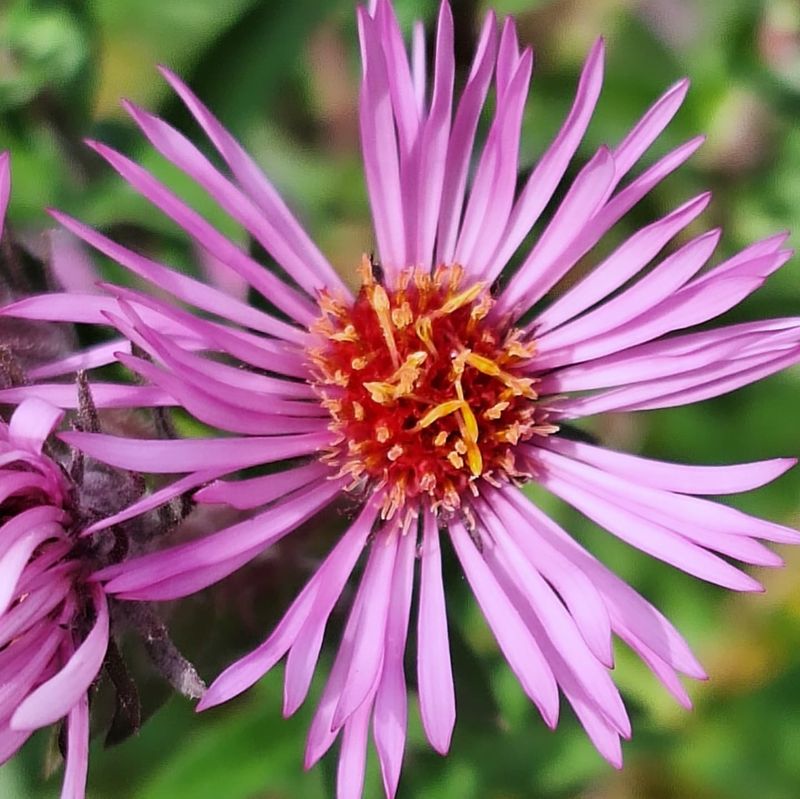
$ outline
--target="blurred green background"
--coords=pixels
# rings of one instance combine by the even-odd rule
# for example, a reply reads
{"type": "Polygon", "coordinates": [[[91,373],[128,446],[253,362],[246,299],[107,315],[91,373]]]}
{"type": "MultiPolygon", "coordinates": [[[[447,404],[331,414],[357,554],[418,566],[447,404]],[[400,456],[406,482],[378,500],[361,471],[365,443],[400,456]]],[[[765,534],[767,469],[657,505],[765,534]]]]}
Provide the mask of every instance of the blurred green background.
{"type": "MultiPolygon", "coordinates": [[[[55,205],[191,269],[182,235],[123,185],[79,140],[86,135],[101,138],[138,157],[235,238],[242,236],[203,196],[146,148],[117,103],[126,96],[186,127],[187,118],[153,67],[164,62],[183,75],[265,167],[338,268],[349,271],[372,240],[359,158],[356,119],[358,58],[352,0],[76,0],[72,2],[14,0],[0,9],[0,148],[12,150],[14,190],[9,218],[17,231],[35,233],[48,225],[41,208],[55,205]]],[[[800,553],[786,550],[787,570],[760,574],[768,594],[734,596],[686,577],[620,544],[546,497],[547,509],[673,619],[694,647],[712,679],[689,687],[697,708],[690,714],[674,704],[641,664],[620,647],[616,675],[632,714],[635,738],[625,746],[626,768],[618,774],[599,759],[566,707],[557,733],[547,731],[508,672],[453,565],[448,590],[460,717],[450,757],[441,760],[425,746],[415,708],[399,796],[432,799],[793,799],[800,796],[800,553]]],[[[606,35],[609,53],[604,94],[577,161],[582,162],[602,143],[614,144],[664,88],[686,74],[694,81],[688,101],[645,162],[701,131],[709,140],[690,165],[658,187],[612,234],[613,240],[708,187],[716,194],[703,226],[724,225],[723,255],[776,230],[800,226],[800,4],[791,0],[496,0],[496,10],[517,15],[523,41],[536,47],[537,61],[522,148],[522,168],[530,168],[569,108],[581,60],[597,34],[606,35]]],[[[334,758],[306,775],[300,766],[311,703],[289,722],[280,718],[281,668],[226,708],[195,716],[188,701],[172,697],[143,664],[139,670],[148,721],[136,738],[106,749],[100,733],[93,744],[89,796],[95,799],[313,799],[333,796],[334,758]]],[[[614,414],[591,426],[608,445],[669,459],[716,463],[800,453],[800,373],[797,369],[728,396],[692,407],[639,415],[614,414]]],[[[314,564],[313,551],[293,544],[227,582],[168,611],[175,637],[207,678],[262,637],[314,564]]],[[[58,796],[59,778],[46,775],[48,736],[39,735],[16,760],[0,769],[0,796],[21,799],[58,796]]],[[[792,262],[731,317],[734,320],[800,312],[800,266],[792,262]]],[[[800,520],[800,470],[735,504],[796,527],[800,520]]],[[[456,0],[457,55],[463,76],[486,3],[456,0]]],[[[418,15],[431,24],[437,8],[432,0],[397,0],[398,13],[406,25],[418,15]]],[[[383,796],[373,758],[365,797],[383,796]]],[[[133,642],[128,653],[135,663],[143,658],[133,642]]]]}

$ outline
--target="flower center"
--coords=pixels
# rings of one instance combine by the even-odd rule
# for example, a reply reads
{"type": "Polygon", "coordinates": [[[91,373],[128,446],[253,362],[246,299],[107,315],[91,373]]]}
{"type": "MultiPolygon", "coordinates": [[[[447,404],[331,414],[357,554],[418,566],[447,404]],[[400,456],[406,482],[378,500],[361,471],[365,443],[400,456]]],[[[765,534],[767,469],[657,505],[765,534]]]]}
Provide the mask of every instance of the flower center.
{"type": "Polygon", "coordinates": [[[309,351],[313,381],[332,420],[329,428],[338,435],[325,459],[353,479],[352,490],[366,483],[385,491],[383,518],[391,518],[399,510],[427,501],[435,512],[451,513],[464,506],[463,497],[479,494],[480,479],[496,485],[502,481],[529,479],[531,474],[518,470],[513,450],[519,442],[555,431],[536,402],[535,379],[525,375],[525,366],[535,354],[535,341],[525,339],[521,331],[488,319],[493,302],[484,283],[463,284],[463,269],[457,265],[437,267],[433,273],[412,267],[402,274],[395,289],[387,289],[374,278],[371,260],[364,257],[361,268],[362,286],[351,307],[324,293],[320,298],[321,313],[312,330],[325,341],[309,351]]]}

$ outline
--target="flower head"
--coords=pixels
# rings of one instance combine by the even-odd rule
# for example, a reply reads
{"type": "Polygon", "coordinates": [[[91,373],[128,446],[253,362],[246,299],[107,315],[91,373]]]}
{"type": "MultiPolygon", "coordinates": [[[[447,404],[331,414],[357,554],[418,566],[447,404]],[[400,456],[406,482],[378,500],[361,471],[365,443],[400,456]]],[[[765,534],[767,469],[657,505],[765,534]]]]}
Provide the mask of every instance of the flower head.
{"type": "MultiPolygon", "coordinates": [[[[524,184],[516,185],[520,127],[532,66],[531,51],[519,47],[513,22],[488,16],[463,93],[455,102],[452,17],[446,2],[439,13],[433,84],[426,82],[419,35],[410,60],[389,1],[379,0],[373,12],[358,10],[363,66],[360,109],[361,140],[380,265],[361,259],[361,289],[353,296],[243,149],[175,75],[163,71],[230,171],[224,176],[182,133],[130,103],[125,107],[156,149],[199,184],[268,251],[292,282],[285,282],[223,236],[143,168],[104,144],[91,144],[133,187],[180,225],[218,267],[243,280],[277,310],[269,313],[120,245],[72,218],[55,214],[67,228],[161,292],[105,285],[105,296],[46,295],[5,308],[6,316],[111,324],[121,338],[54,366],[50,375],[118,360],[143,379],[145,385],[96,384],[98,405],[180,407],[226,435],[192,440],[137,440],[83,433],[64,434],[63,439],[111,465],[136,471],[186,475],[158,493],[161,499],[197,488],[195,500],[254,510],[252,518],[200,539],[102,570],[107,591],[135,601],[184,596],[224,578],[344,495],[359,506],[349,526],[265,643],[221,674],[200,703],[206,709],[244,691],[286,655],[285,713],[294,713],[307,695],[330,615],[361,558],[366,561],[333,666],[309,733],[305,764],[314,764],[341,734],[339,797],[360,796],[370,722],[388,797],[395,795],[405,743],[407,700],[403,661],[418,559],[417,679],[423,726],[434,749],[447,751],[456,717],[441,566],[444,541],[451,546],[509,665],[549,726],[557,725],[560,689],[598,749],[615,766],[621,763],[620,739],[632,730],[610,671],[612,633],[629,645],[682,704],[690,704],[677,674],[703,678],[704,672],[677,631],[659,612],[538,509],[519,487],[533,480],[627,543],[702,579],[740,591],[760,590],[756,581],[720,555],[757,565],[780,565],[761,541],[798,542],[798,533],[695,496],[736,493],[763,485],[793,465],[788,458],[726,467],[682,466],[619,453],[563,435],[570,421],[597,414],[675,406],[717,396],[800,360],[800,319],[776,319],[679,334],[734,307],[790,258],[782,236],[772,237],[703,272],[719,240],[719,231],[697,235],[665,257],[659,253],[704,210],[710,197],[702,194],[633,234],[570,288],[552,298],[552,289],[625,213],[696,150],[702,140],[688,141],[619,187],[679,108],[688,87],[683,81],[668,90],[616,147],[599,149],[556,202],[552,201],[592,115],[602,84],[603,43],[589,53],[570,114],[524,184]],[[476,146],[478,120],[492,86],[497,103],[485,144],[476,146]],[[237,470],[286,462],[280,470],[234,480],[237,470]],[[531,248],[523,244],[548,205],[554,209],[531,248]]],[[[65,406],[75,401],[71,392],[55,382],[34,387],[65,406]]],[[[141,511],[139,503],[89,529],[97,530],[141,511]]],[[[17,401],[32,389],[0,392],[0,399],[17,401]]]]}
{"type": "Polygon", "coordinates": [[[107,599],[101,584],[91,580],[94,566],[90,543],[78,537],[75,525],[77,510],[69,482],[61,467],[43,451],[45,441],[64,413],[33,397],[20,403],[8,424],[0,423],[0,603],[0,763],[10,758],[35,730],[67,718],[67,763],[62,796],[78,799],[84,795],[88,760],[89,718],[88,690],[102,668],[109,639],[109,616],[107,599]]]}

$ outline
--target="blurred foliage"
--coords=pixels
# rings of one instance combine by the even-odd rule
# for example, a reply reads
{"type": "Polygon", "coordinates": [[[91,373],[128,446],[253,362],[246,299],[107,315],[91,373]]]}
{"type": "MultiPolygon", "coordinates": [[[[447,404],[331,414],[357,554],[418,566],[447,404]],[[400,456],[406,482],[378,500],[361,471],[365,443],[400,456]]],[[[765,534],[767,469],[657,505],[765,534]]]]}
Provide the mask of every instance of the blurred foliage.
{"type": "MultiPolygon", "coordinates": [[[[129,190],[79,142],[83,136],[102,138],[142,161],[227,233],[244,240],[212,202],[151,152],[118,106],[124,95],[184,127],[189,121],[154,69],[163,62],[184,75],[265,168],[337,266],[349,271],[372,240],[359,158],[356,119],[358,54],[351,0],[227,0],[12,0],[0,9],[0,149],[12,149],[14,190],[9,217],[18,230],[37,232],[48,224],[41,208],[56,205],[191,270],[194,260],[178,230],[129,190]]],[[[445,761],[426,748],[415,710],[400,796],[435,799],[795,799],[800,791],[800,553],[786,551],[787,570],[763,574],[767,596],[732,596],[678,573],[626,547],[535,490],[536,499],[616,570],[671,616],[696,649],[711,676],[710,683],[689,686],[697,707],[692,714],[677,708],[638,661],[620,648],[615,673],[633,713],[634,738],[625,748],[626,768],[617,774],[596,755],[568,711],[555,735],[546,730],[503,664],[450,558],[449,603],[460,715],[452,752],[445,761]]],[[[708,187],[716,198],[703,224],[725,226],[721,255],[775,230],[800,226],[800,4],[791,0],[455,0],[459,61],[464,72],[482,15],[489,6],[518,16],[522,38],[536,47],[537,63],[522,150],[523,167],[529,168],[557,128],[571,101],[581,59],[597,34],[606,35],[609,55],[603,97],[577,161],[583,161],[602,143],[614,144],[667,85],[688,74],[694,86],[683,109],[645,161],[701,131],[709,141],[692,163],[655,190],[613,233],[614,240],[708,187]]],[[[109,750],[93,746],[89,796],[97,799],[314,799],[333,795],[335,764],[331,757],[308,775],[301,768],[310,703],[289,722],[280,717],[280,668],[230,706],[196,717],[188,703],[174,697],[159,709],[165,693],[151,674],[143,689],[151,719],[136,738],[109,750]]],[[[696,407],[600,419],[591,430],[610,445],[678,461],[718,463],[800,453],[797,370],[696,407]]],[[[281,569],[268,559],[172,611],[171,627],[207,677],[264,636],[312,565],[306,539],[281,552],[281,569]]],[[[27,799],[57,796],[57,778],[41,778],[47,735],[39,735],[16,761],[0,769],[0,796],[27,799]]],[[[733,315],[734,319],[796,313],[800,305],[798,266],[792,263],[733,315]]],[[[794,525],[800,520],[800,472],[735,502],[747,510],[794,525]]],[[[420,15],[430,28],[436,12],[434,0],[396,0],[404,25],[420,15]]],[[[382,796],[375,764],[371,762],[366,797],[382,796]]]]}

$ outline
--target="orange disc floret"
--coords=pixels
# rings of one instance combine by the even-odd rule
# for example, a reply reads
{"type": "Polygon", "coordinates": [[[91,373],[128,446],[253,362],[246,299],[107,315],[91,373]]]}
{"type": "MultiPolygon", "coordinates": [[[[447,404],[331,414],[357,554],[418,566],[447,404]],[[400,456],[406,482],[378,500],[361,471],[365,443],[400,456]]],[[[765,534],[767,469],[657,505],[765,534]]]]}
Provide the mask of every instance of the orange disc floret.
{"type": "Polygon", "coordinates": [[[524,365],[535,355],[535,341],[525,339],[520,331],[488,320],[493,301],[484,283],[463,284],[463,269],[457,265],[437,267],[433,273],[419,269],[407,269],[393,290],[376,281],[370,259],[362,259],[362,286],[351,307],[325,294],[320,299],[322,314],[312,329],[324,340],[308,352],[314,383],[332,418],[330,427],[337,435],[327,459],[358,486],[365,481],[385,490],[383,513],[385,519],[427,497],[433,510],[452,513],[461,507],[464,494],[478,495],[480,478],[496,484],[503,480],[529,478],[517,469],[513,450],[520,441],[554,432],[538,402],[534,379],[525,375],[524,365]]]}

